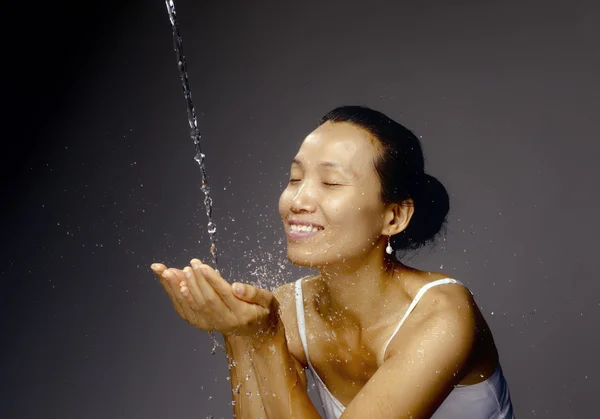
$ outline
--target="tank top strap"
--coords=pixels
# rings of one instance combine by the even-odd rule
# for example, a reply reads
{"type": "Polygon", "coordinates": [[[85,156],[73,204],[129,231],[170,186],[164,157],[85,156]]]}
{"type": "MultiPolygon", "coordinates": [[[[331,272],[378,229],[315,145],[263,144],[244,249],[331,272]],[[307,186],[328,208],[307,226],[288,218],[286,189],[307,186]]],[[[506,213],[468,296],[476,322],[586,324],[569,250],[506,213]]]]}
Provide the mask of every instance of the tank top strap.
{"type": "Polygon", "coordinates": [[[299,278],[295,283],[295,295],[296,309],[298,330],[303,347],[305,355],[308,365],[312,368],[309,357],[308,350],[306,334],[305,319],[304,304],[303,300],[302,281],[305,278],[299,278]]]}
{"type": "Polygon", "coordinates": [[[446,284],[459,284],[465,286],[461,282],[455,279],[451,278],[443,278],[429,283],[420,288],[415,297],[412,301],[405,313],[392,334],[385,344],[382,352],[381,359],[382,363],[385,358],[385,354],[390,343],[397,333],[402,325],[405,321],[409,315],[414,309],[426,291],[433,287],[446,284]]]}
{"type": "Polygon", "coordinates": [[[331,393],[323,381],[314,369],[309,357],[306,333],[304,305],[303,299],[302,280],[309,277],[308,276],[295,281],[295,296],[297,319],[299,333],[309,369],[315,381],[317,389],[325,410],[331,414],[325,417],[333,419],[340,417],[346,407],[331,393]]]}

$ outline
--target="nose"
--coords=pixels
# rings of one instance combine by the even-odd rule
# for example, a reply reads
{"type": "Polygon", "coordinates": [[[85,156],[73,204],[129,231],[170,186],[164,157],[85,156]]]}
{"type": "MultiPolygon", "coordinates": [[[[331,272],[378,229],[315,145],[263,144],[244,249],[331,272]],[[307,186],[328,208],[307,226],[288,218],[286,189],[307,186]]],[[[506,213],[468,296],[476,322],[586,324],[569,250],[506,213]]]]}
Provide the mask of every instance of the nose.
{"type": "Polygon", "coordinates": [[[311,191],[311,187],[307,187],[307,183],[303,182],[298,189],[294,195],[291,201],[291,211],[295,213],[314,212],[316,208],[314,197],[311,191]]]}

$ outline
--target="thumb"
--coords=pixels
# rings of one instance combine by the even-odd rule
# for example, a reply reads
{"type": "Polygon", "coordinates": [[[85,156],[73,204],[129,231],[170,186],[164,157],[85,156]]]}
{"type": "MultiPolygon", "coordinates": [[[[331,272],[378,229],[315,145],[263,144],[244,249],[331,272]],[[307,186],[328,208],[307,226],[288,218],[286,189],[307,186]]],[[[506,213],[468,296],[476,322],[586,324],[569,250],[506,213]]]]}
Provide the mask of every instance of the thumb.
{"type": "Polygon", "coordinates": [[[266,290],[258,288],[248,284],[238,283],[234,283],[232,286],[234,295],[241,300],[259,305],[265,308],[269,308],[271,301],[273,297],[272,293],[266,290]]]}

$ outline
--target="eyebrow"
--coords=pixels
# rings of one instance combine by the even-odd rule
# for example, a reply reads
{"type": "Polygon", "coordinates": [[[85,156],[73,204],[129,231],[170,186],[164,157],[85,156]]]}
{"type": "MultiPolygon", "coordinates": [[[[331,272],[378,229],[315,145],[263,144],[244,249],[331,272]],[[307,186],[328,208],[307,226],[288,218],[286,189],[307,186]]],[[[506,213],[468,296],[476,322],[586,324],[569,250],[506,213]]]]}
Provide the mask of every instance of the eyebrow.
{"type": "MultiPolygon", "coordinates": [[[[340,170],[345,171],[344,169],[339,163],[330,161],[325,161],[318,164],[319,167],[328,167],[340,169],[340,170]]],[[[292,163],[299,164],[297,165],[303,166],[302,162],[295,158],[292,161],[292,163]]]]}
{"type": "MultiPolygon", "coordinates": [[[[358,179],[359,177],[355,172],[351,170],[349,171],[342,167],[339,163],[331,161],[324,161],[320,163],[319,162],[318,167],[332,168],[340,170],[345,176],[350,176],[350,178],[354,179],[358,179]]],[[[296,164],[302,167],[304,167],[301,161],[295,158],[292,160],[292,164],[296,164]]]]}

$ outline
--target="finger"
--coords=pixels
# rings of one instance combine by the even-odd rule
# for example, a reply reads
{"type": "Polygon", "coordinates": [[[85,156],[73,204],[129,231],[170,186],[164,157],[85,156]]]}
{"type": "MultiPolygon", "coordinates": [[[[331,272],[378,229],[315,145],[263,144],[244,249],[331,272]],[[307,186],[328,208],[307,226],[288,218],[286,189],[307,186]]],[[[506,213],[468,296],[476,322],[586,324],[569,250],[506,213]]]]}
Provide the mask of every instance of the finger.
{"type": "Polygon", "coordinates": [[[192,268],[188,266],[183,269],[189,291],[188,295],[185,297],[190,305],[200,311],[207,305],[206,300],[199,289],[196,277],[192,268]]]}
{"type": "Polygon", "coordinates": [[[186,315],[182,305],[180,301],[179,302],[176,295],[175,295],[169,274],[167,273],[167,269],[164,269],[159,278],[162,285],[169,296],[177,312],[181,317],[185,319],[186,315]]]}
{"type": "Polygon", "coordinates": [[[198,289],[193,270],[189,267],[185,267],[182,272],[184,279],[178,284],[182,297],[194,313],[201,315],[200,313],[204,312],[207,306],[206,301],[198,289]]]}
{"type": "Polygon", "coordinates": [[[162,274],[167,268],[164,264],[158,263],[153,263],[150,267],[151,267],[151,269],[154,273],[156,275],[161,279],[162,278],[162,274]]]}
{"type": "Polygon", "coordinates": [[[234,296],[231,286],[228,282],[224,280],[218,272],[208,265],[202,264],[198,268],[198,269],[206,281],[220,297],[225,303],[228,307],[232,308],[236,304],[240,304],[234,296]]]}
{"type": "Polygon", "coordinates": [[[191,271],[192,277],[188,281],[191,292],[194,297],[201,296],[204,302],[201,308],[201,311],[205,311],[213,315],[217,315],[219,320],[215,324],[219,323],[232,325],[238,323],[237,319],[230,307],[223,301],[219,295],[207,281],[202,272],[202,266],[199,260],[193,259],[191,262],[192,266],[191,271]]]}
{"type": "Polygon", "coordinates": [[[176,297],[172,290],[171,284],[169,282],[163,275],[167,268],[165,265],[158,263],[151,264],[151,268],[158,278],[161,284],[165,290],[172,302],[176,311],[181,317],[185,318],[185,313],[182,306],[176,297]]]}
{"type": "Polygon", "coordinates": [[[184,318],[189,322],[193,322],[194,316],[193,312],[191,308],[185,299],[180,289],[181,282],[185,280],[183,273],[177,269],[171,268],[163,271],[163,276],[170,287],[172,293],[175,301],[179,304],[184,314],[184,318]]]}
{"type": "Polygon", "coordinates": [[[172,293],[170,285],[168,284],[163,276],[163,274],[166,270],[168,268],[164,265],[159,263],[155,263],[151,265],[151,268],[161,283],[165,288],[166,292],[168,293],[170,297],[174,297],[173,293],[172,293]]]}
{"type": "Polygon", "coordinates": [[[168,270],[169,278],[169,283],[174,293],[177,298],[183,301],[187,301],[185,297],[189,295],[189,291],[185,276],[185,273],[181,270],[175,268],[171,268],[168,270]]]}
{"type": "Polygon", "coordinates": [[[259,305],[265,308],[269,309],[273,299],[273,294],[269,291],[252,286],[252,285],[237,282],[232,285],[235,296],[241,300],[259,305]]]}
{"type": "Polygon", "coordinates": [[[190,263],[195,276],[199,292],[201,293],[207,303],[211,304],[215,304],[219,302],[224,303],[223,299],[221,297],[207,280],[207,279],[202,271],[203,266],[200,260],[196,259],[192,259],[190,263]]]}

